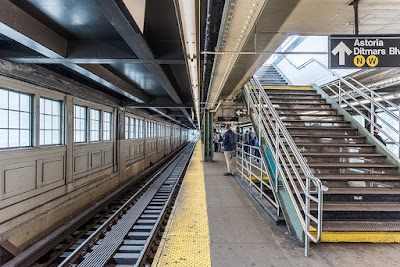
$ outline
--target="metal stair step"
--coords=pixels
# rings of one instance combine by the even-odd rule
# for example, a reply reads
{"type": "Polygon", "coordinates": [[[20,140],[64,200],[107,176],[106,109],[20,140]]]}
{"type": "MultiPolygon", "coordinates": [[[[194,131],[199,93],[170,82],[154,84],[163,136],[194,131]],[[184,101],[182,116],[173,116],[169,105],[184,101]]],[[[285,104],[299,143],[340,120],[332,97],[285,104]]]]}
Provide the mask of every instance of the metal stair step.
{"type": "Polygon", "coordinates": [[[394,232],[400,231],[400,221],[342,221],[330,221],[324,220],[323,225],[323,231],[344,232],[375,232],[379,231],[394,232]]]}
{"type": "Polygon", "coordinates": [[[283,96],[280,94],[273,94],[267,93],[267,94],[271,101],[274,100],[287,101],[285,100],[291,101],[304,100],[308,101],[307,100],[313,101],[315,100],[326,101],[322,99],[320,95],[317,94],[308,96],[306,95],[288,95],[288,94],[283,96]]]}
{"type": "Polygon", "coordinates": [[[296,143],[297,146],[318,147],[355,147],[375,147],[374,145],[370,144],[357,144],[339,143],[326,143],[322,144],[318,143],[319,144],[301,143],[296,143]]]}
{"type": "Polygon", "coordinates": [[[259,77],[258,79],[260,82],[261,83],[263,82],[261,81],[270,80],[280,80],[284,81],[283,77],[278,74],[274,74],[276,75],[267,75],[263,77],[259,77]]]}
{"type": "MultiPolygon", "coordinates": [[[[370,163],[378,164],[376,163],[382,164],[386,162],[386,156],[381,154],[365,153],[340,153],[332,152],[334,153],[318,152],[313,153],[302,153],[302,156],[305,157],[308,163],[325,162],[330,163],[341,164],[345,162],[355,162],[367,164],[370,163]]],[[[294,157],[291,153],[292,158],[294,157]]]]}
{"type": "Polygon", "coordinates": [[[400,181],[400,175],[392,175],[382,174],[378,175],[370,174],[317,174],[316,177],[323,181],[377,181],[381,182],[394,181],[400,181]]]}
{"type": "Polygon", "coordinates": [[[346,188],[331,188],[326,192],[324,192],[324,195],[335,195],[339,194],[344,195],[400,195],[400,188],[388,187],[348,187],[346,188]]]}
{"type": "Polygon", "coordinates": [[[334,114],[318,114],[320,113],[312,114],[307,114],[289,113],[290,112],[281,115],[281,119],[287,118],[290,117],[310,120],[315,119],[329,118],[331,119],[335,118],[341,120],[343,120],[343,116],[342,115],[334,114]]]}
{"type": "Polygon", "coordinates": [[[319,127],[336,127],[334,128],[342,127],[346,127],[350,126],[350,122],[344,121],[314,121],[306,120],[308,121],[294,120],[283,120],[284,125],[287,127],[314,127],[312,128],[319,127]]]}
{"type": "Polygon", "coordinates": [[[335,109],[331,108],[314,108],[311,110],[308,108],[296,108],[296,109],[284,107],[274,107],[280,116],[285,115],[292,115],[294,110],[296,111],[295,115],[312,115],[316,114],[325,115],[335,115],[337,114],[335,109]]]}
{"type": "Polygon", "coordinates": [[[313,123],[341,123],[350,124],[350,122],[349,121],[341,120],[322,120],[318,119],[314,120],[308,120],[310,119],[305,120],[287,119],[282,119],[283,122],[296,122],[313,123]]]}
{"type": "Polygon", "coordinates": [[[272,101],[273,106],[278,105],[285,105],[290,106],[295,105],[304,106],[302,105],[310,106],[308,105],[315,106],[324,106],[331,107],[331,105],[326,103],[325,101],[321,103],[309,102],[286,102],[272,101]]]}
{"type": "MultiPolygon", "coordinates": [[[[349,135],[345,136],[341,135],[332,135],[326,134],[316,135],[318,134],[314,135],[313,134],[312,138],[324,138],[341,139],[345,138],[352,139],[364,139],[367,137],[355,135],[349,135]]],[[[310,135],[296,134],[290,136],[294,137],[310,137],[310,135]]]]}
{"type": "MultiPolygon", "coordinates": [[[[324,202],[323,208],[324,212],[332,211],[339,212],[400,212],[400,203],[398,202],[393,203],[381,202],[355,202],[357,203],[351,202],[324,202]]],[[[312,211],[316,211],[317,207],[313,202],[310,207],[312,211]]]]}
{"type": "Polygon", "coordinates": [[[365,138],[353,138],[342,135],[342,137],[340,138],[321,137],[319,136],[310,136],[304,137],[300,136],[294,136],[292,135],[293,140],[297,143],[306,143],[313,144],[311,143],[330,144],[334,144],[340,142],[340,143],[353,144],[361,144],[365,143],[365,138]]]}
{"type": "Polygon", "coordinates": [[[312,90],[299,90],[283,89],[285,90],[279,89],[264,89],[267,95],[267,96],[274,95],[284,96],[288,95],[295,96],[319,96],[320,98],[320,95],[314,92],[316,91],[312,90]]]}
{"type": "Polygon", "coordinates": [[[287,127],[286,127],[290,134],[302,134],[306,133],[310,135],[326,134],[329,133],[337,135],[353,135],[357,133],[357,129],[341,127],[317,127],[313,126],[307,127],[301,127],[289,126],[287,127]]]}
{"type": "Polygon", "coordinates": [[[287,85],[287,83],[285,82],[266,82],[262,83],[263,87],[265,84],[265,86],[278,85],[287,85]]]}
{"type": "Polygon", "coordinates": [[[287,126],[289,127],[285,127],[289,130],[295,129],[302,130],[314,130],[312,131],[319,130],[327,130],[332,129],[336,130],[351,131],[357,131],[357,129],[350,127],[342,127],[324,126],[308,126],[310,127],[302,126],[287,126]]]}
{"type": "Polygon", "coordinates": [[[302,99],[292,98],[280,99],[278,100],[274,98],[270,98],[270,100],[274,105],[276,104],[280,104],[282,105],[287,103],[290,104],[294,103],[301,104],[312,104],[316,105],[318,104],[322,105],[323,104],[327,104],[325,100],[317,99],[310,99],[306,98],[302,99]]]}
{"type": "Polygon", "coordinates": [[[316,96],[320,98],[321,98],[321,96],[313,90],[288,90],[270,89],[265,89],[265,93],[266,91],[268,98],[269,96],[273,96],[284,97],[282,96],[289,97],[293,97],[293,98],[297,97],[316,96]]]}
{"type": "Polygon", "coordinates": [[[347,163],[343,162],[338,165],[337,163],[325,163],[327,162],[321,163],[317,163],[311,162],[307,164],[312,168],[318,167],[325,168],[383,168],[394,169],[398,169],[398,167],[390,164],[370,163],[347,163]]]}
{"type": "Polygon", "coordinates": [[[348,157],[354,158],[355,157],[377,157],[386,158],[386,156],[382,154],[366,153],[303,153],[301,154],[305,157],[316,157],[323,158],[327,157],[328,158],[333,157],[337,157],[341,158],[348,157]]]}
{"type": "Polygon", "coordinates": [[[296,142],[296,145],[302,153],[319,153],[317,152],[324,153],[354,153],[355,155],[359,153],[375,153],[375,146],[370,144],[360,143],[312,143],[296,142]]]}

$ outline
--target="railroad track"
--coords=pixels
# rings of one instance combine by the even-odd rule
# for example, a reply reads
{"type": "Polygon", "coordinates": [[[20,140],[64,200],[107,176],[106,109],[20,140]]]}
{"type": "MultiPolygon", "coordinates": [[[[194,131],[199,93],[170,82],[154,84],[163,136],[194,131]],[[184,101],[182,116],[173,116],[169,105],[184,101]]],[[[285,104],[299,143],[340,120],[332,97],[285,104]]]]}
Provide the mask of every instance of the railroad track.
{"type": "MultiPolygon", "coordinates": [[[[69,235],[60,242],[56,244],[35,263],[28,265],[38,267],[53,266],[143,266],[151,260],[155,253],[158,239],[160,238],[175,197],[185,170],[194,148],[195,143],[192,142],[168,163],[149,178],[120,195],[111,203],[69,235]]],[[[18,261],[18,257],[4,266],[26,266],[27,261],[18,261]]]]}

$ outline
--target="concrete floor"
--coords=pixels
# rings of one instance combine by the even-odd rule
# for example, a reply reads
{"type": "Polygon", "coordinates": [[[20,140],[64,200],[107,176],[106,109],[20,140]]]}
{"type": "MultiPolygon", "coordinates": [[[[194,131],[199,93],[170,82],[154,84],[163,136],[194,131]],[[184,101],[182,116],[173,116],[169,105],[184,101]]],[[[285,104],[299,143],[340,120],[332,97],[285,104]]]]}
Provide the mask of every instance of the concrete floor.
{"type": "Polygon", "coordinates": [[[314,266],[318,267],[325,266],[400,266],[400,244],[371,244],[333,243],[311,244],[311,257],[304,257],[304,248],[299,246],[291,237],[286,227],[274,225],[260,208],[251,200],[241,185],[232,177],[222,176],[227,171],[223,153],[215,153],[215,162],[205,162],[204,167],[210,240],[211,258],[213,267],[227,266],[231,267],[236,266],[302,266],[309,267],[314,266]]]}

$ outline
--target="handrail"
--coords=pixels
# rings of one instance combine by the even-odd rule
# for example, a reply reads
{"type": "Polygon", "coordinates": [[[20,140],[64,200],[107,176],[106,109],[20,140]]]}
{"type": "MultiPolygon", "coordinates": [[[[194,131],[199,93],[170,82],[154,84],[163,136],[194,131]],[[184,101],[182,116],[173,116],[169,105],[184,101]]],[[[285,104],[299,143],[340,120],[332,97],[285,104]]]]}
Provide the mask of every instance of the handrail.
{"type": "Polygon", "coordinates": [[[236,168],[243,178],[247,179],[250,185],[257,189],[260,193],[260,197],[266,198],[275,208],[277,218],[280,214],[280,207],[277,196],[270,179],[266,183],[263,179],[264,174],[267,174],[271,178],[271,174],[268,169],[261,155],[261,151],[259,147],[249,145],[242,142],[238,142],[236,152],[236,168]],[[265,187],[269,189],[273,195],[273,199],[263,191],[265,187]],[[254,183],[252,180],[253,175],[258,180],[259,184],[254,183]],[[253,160],[257,160],[260,164],[254,164],[253,160]],[[257,156],[256,150],[259,156],[257,156]]]}
{"type": "MultiPolygon", "coordinates": [[[[393,111],[387,108],[387,106],[400,112],[400,107],[392,102],[387,100],[384,96],[380,95],[370,88],[349,75],[343,77],[337,74],[315,58],[309,60],[299,66],[295,66],[290,60],[285,57],[284,58],[298,70],[303,68],[312,63],[316,63],[336,78],[337,79],[321,86],[321,89],[327,89],[335,95],[330,97],[339,104],[352,109],[370,123],[370,127],[369,131],[373,133],[375,127],[380,128],[376,122],[376,118],[381,119],[379,120],[396,134],[400,136],[400,131],[392,126],[392,123],[387,122],[387,120],[382,118],[379,114],[375,112],[375,107],[379,108],[386,114],[387,114],[400,125],[400,116],[396,115],[393,111]],[[371,116],[367,115],[354,104],[363,107],[371,116]],[[333,86],[337,88],[338,92],[331,88],[333,86]],[[351,104],[347,99],[352,99],[354,100],[351,104]],[[362,102],[367,102],[369,106],[366,105],[362,102]],[[343,85],[343,84],[347,86],[347,90],[343,85]],[[358,98],[362,96],[362,99],[358,98]]],[[[394,139],[391,134],[381,129],[380,132],[383,135],[400,149],[400,142],[394,139]]]]}
{"type": "Polygon", "coordinates": [[[245,86],[245,91],[248,97],[249,104],[253,109],[254,113],[259,120],[259,128],[269,148],[274,152],[275,174],[274,190],[278,192],[278,177],[279,177],[288,193],[290,199],[305,235],[305,255],[308,256],[309,244],[310,240],[316,243],[321,240],[322,232],[322,218],[323,192],[326,188],[319,179],[314,176],[311,170],[298,149],[294,141],[284,125],[259,81],[253,77],[245,86]],[[316,203],[317,207],[317,216],[311,215],[311,202],[316,203]],[[317,237],[313,236],[310,231],[311,221],[316,225],[317,237]],[[301,175],[302,173],[305,177],[305,184],[301,175]]]}
{"type": "MultiPolygon", "coordinates": [[[[400,111],[400,107],[387,100],[382,96],[378,94],[360,82],[349,76],[344,78],[334,73],[324,66],[329,71],[338,79],[321,86],[321,89],[328,89],[335,97],[330,97],[343,107],[348,107],[352,109],[370,123],[370,127],[369,131],[373,133],[375,128],[380,128],[376,121],[376,118],[380,119],[381,123],[385,125],[395,133],[400,136],[400,131],[392,126],[392,122],[389,122],[381,116],[375,111],[375,107],[381,109],[384,113],[388,115],[400,125],[400,116],[396,114],[385,106],[389,106],[399,111],[400,111]],[[363,111],[358,108],[358,106],[363,107],[371,116],[366,115],[363,111]],[[363,89],[360,89],[348,81],[350,80],[358,85],[363,89]],[[347,100],[353,99],[352,104],[347,100]],[[337,87],[337,91],[331,87],[337,87]],[[347,88],[342,85],[343,83],[347,88]],[[376,101],[378,97],[379,101],[376,101]]],[[[388,132],[382,130],[379,132],[394,143],[400,150],[400,142],[394,139],[388,132]]]]}

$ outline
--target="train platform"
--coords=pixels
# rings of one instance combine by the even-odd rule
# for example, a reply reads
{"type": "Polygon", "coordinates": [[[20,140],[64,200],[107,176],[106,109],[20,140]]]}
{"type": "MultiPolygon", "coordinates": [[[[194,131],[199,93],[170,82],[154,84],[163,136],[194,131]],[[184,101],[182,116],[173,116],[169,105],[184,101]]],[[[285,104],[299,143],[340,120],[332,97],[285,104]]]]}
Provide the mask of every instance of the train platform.
{"type": "Polygon", "coordinates": [[[291,237],[286,226],[273,224],[265,213],[251,198],[238,181],[238,177],[222,176],[226,169],[223,153],[215,153],[214,162],[202,162],[200,141],[196,147],[193,157],[189,166],[175,205],[152,266],[282,266],[395,266],[400,265],[400,244],[336,243],[311,244],[311,257],[304,257],[304,248],[298,245],[291,237]]]}

